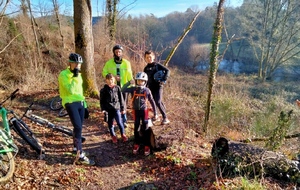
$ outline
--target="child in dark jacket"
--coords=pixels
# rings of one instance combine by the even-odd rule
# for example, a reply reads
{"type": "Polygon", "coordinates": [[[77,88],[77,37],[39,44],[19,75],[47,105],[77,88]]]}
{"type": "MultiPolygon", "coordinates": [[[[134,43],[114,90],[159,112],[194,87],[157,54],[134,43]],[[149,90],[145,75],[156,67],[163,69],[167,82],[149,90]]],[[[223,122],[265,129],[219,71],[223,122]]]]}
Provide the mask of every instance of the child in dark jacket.
{"type": "Polygon", "coordinates": [[[131,93],[132,97],[132,103],[134,123],[134,141],[133,154],[137,154],[138,151],[140,147],[140,144],[144,144],[145,148],[144,147],[144,152],[145,156],[147,156],[151,153],[150,146],[151,146],[150,139],[150,130],[148,130],[148,118],[149,120],[148,107],[147,102],[150,101],[154,114],[154,118],[157,118],[157,115],[155,103],[150,90],[146,86],[147,80],[148,82],[148,77],[146,73],[142,72],[138,72],[135,77],[136,83],[137,86],[126,88],[130,85],[130,81],[123,86],[122,90],[123,94],[125,92],[131,93]],[[142,121],[141,127],[140,125],[140,121],[142,121]]]}
{"type": "Polygon", "coordinates": [[[163,119],[161,123],[163,125],[170,123],[169,118],[168,120],[167,115],[166,108],[162,100],[163,98],[163,87],[168,78],[170,74],[170,70],[166,67],[161,64],[154,61],[155,59],[155,55],[153,51],[146,51],[144,55],[145,56],[145,60],[147,63],[146,68],[145,66],[144,71],[148,76],[148,80],[147,87],[150,89],[156,104],[162,115],[163,119]]]}
{"type": "Polygon", "coordinates": [[[108,118],[107,121],[110,134],[112,138],[113,143],[117,143],[117,138],[114,130],[113,121],[115,119],[120,130],[121,136],[123,140],[125,143],[128,139],[125,134],[124,126],[120,115],[125,113],[124,108],[124,102],[122,94],[120,87],[116,85],[114,76],[110,73],[106,75],[106,83],[104,86],[100,91],[100,103],[101,111],[108,114],[108,118]]]}

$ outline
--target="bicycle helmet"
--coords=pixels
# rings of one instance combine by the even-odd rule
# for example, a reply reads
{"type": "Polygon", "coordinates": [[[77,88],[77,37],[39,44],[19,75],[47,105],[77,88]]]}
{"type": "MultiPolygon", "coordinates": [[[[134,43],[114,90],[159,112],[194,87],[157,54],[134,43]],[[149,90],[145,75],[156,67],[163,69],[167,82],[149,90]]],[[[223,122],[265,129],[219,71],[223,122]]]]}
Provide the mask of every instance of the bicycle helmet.
{"type": "Polygon", "coordinates": [[[71,53],[69,56],[69,62],[83,63],[83,59],[82,59],[81,55],[80,55],[76,53],[71,53]]]}
{"type": "Polygon", "coordinates": [[[115,52],[115,50],[119,49],[123,51],[123,47],[120,45],[118,44],[114,46],[112,51],[113,51],[114,54],[115,52]]]}
{"type": "Polygon", "coordinates": [[[164,77],[165,79],[165,74],[163,70],[161,70],[157,71],[154,75],[154,80],[157,82],[161,82],[165,80],[164,77]]]}
{"type": "Polygon", "coordinates": [[[138,72],[136,75],[135,80],[142,80],[147,82],[148,81],[148,77],[146,73],[144,72],[138,72]]]}

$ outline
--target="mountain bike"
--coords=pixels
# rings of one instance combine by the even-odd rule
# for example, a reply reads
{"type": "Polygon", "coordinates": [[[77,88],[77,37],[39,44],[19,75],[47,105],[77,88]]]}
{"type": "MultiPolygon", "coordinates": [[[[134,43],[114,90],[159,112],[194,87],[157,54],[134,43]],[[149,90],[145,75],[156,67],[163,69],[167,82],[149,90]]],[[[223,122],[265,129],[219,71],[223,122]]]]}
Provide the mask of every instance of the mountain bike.
{"type": "MultiPolygon", "coordinates": [[[[12,127],[17,134],[29,144],[31,148],[37,152],[39,154],[40,158],[43,158],[44,154],[44,152],[41,145],[35,135],[27,125],[22,119],[25,116],[20,117],[12,110],[8,110],[9,113],[13,115],[13,117],[9,120],[12,127]]],[[[26,109],[25,114],[27,111],[26,109]]]]}
{"type": "MultiPolygon", "coordinates": [[[[53,131],[57,131],[67,135],[73,137],[73,131],[70,129],[64,126],[60,126],[53,123],[44,118],[41,117],[34,114],[32,114],[32,110],[31,108],[33,104],[33,102],[27,109],[23,116],[24,117],[39,125],[47,127],[53,130],[53,131]]],[[[84,143],[86,139],[82,135],[82,143],[84,143]]]]}
{"type": "Polygon", "coordinates": [[[56,96],[51,100],[50,105],[50,109],[54,111],[55,111],[59,110],[59,114],[58,112],[59,117],[63,117],[68,115],[67,111],[63,108],[62,103],[62,98],[61,100],[60,96],[56,96]]]}
{"type": "Polygon", "coordinates": [[[16,94],[19,89],[17,89],[6,99],[2,102],[0,104],[0,110],[2,118],[2,124],[0,130],[0,182],[4,182],[9,180],[12,177],[15,170],[15,162],[14,158],[18,152],[18,148],[14,142],[13,136],[11,135],[10,126],[7,116],[7,111],[3,106],[4,103],[9,99],[13,100],[16,96],[16,94]]]}

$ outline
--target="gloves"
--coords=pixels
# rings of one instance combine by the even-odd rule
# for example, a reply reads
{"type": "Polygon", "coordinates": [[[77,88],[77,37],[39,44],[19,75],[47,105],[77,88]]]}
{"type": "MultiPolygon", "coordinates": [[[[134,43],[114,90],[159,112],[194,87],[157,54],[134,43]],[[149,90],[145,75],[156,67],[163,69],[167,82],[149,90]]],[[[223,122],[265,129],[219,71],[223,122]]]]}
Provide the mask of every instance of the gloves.
{"type": "Polygon", "coordinates": [[[73,77],[77,77],[79,73],[79,69],[78,68],[74,68],[73,73],[74,74],[73,77]]]}
{"type": "Polygon", "coordinates": [[[89,112],[87,108],[85,108],[84,118],[87,119],[89,118],[89,112]]]}

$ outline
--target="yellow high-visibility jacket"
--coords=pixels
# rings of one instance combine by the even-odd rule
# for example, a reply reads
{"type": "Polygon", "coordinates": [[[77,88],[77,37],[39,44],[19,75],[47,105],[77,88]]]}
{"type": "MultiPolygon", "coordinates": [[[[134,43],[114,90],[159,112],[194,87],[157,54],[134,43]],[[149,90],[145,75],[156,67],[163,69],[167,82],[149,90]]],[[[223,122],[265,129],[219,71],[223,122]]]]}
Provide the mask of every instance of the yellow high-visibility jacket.
{"type": "MultiPolygon", "coordinates": [[[[123,58],[120,67],[120,87],[122,88],[123,85],[134,78],[133,77],[131,66],[131,63],[127,60],[123,58]]],[[[113,74],[115,77],[117,73],[117,65],[114,60],[114,57],[106,62],[102,71],[102,74],[104,78],[109,73],[113,74]]]]}
{"type": "Polygon", "coordinates": [[[86,109],[87,105],[85,100],[85,96],[83,94],[83,82],[82,77],[80,72],[77,77],[73,77],[73,74],[69,68],[68,66],[68,68],[60,72],[58,79],[59,83],[59,92],[60,96],[62,99],[62,104],[64,108],[66,103],[71,103],[75,102],[82,101],[84,102],[84,106],[86,109]]]}

